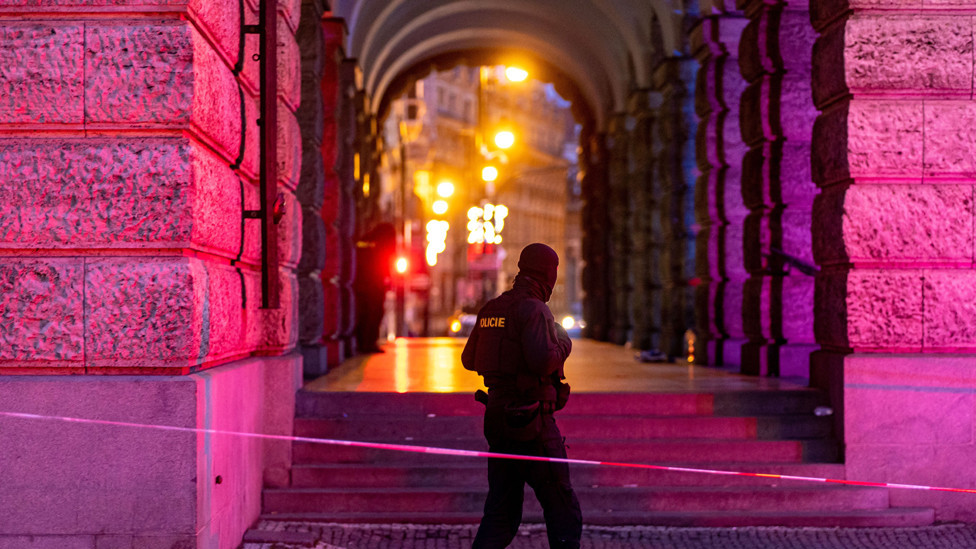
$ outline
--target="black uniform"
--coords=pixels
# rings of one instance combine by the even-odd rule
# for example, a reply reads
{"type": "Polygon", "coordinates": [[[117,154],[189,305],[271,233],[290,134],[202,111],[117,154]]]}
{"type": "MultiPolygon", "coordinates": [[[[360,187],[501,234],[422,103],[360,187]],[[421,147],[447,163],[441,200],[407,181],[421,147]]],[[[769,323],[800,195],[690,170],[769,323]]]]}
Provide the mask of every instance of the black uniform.
{"type": "MultiPolygon", "coordinates": [[[[555,322],[546,302],[551,294],[558,257],[548,246],[534,244],[524,249],[519,264],[520,272],[512,289],[487,303],[479,313],[475,326],[462,353],[463,366],[482,375],[489,390],[483,430],[492,452],[566,458],[564,442],[552,413],[564,404],[568,394],[568,385],[562,384],[564,362],[571,350],[571,341],[565,331],[555,322]]],[[[570,482],[568,464],[496,459],[488,459],[489,491],[482,520],[474,544],[474,548],[505,548],[516,535],[522,516],[524,483],[530,484],[543,507],[550,547],[579,548],[582,522],[579,504],[570,482]]]]}

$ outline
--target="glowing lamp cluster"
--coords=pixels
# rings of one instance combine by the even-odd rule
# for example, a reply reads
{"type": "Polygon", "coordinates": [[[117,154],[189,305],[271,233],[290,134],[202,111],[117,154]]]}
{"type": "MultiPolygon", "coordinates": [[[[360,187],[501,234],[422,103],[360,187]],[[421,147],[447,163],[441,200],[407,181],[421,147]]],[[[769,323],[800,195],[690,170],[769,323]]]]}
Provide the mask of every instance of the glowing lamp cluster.
{"type": "Polygon", "coordinates": [[[449,227],[449,222],[442,220],[431,220],[426,224],[427,233],[426,260],[429,266],[434,266],[437,262],[437,256],[446,250],[446,239],[449,227]]]}
{"type": "Polygon", "coordinates": [[[484,243],[489,244],[501,244],[502,240],[501,233],[504,227],[505,219],[508,215],[509,211],[507,207],[503,205],[486,204],[484,208],[473,207],[468,210],[468,223],[467,227],[469,231],[468,244],[484,243]]]}

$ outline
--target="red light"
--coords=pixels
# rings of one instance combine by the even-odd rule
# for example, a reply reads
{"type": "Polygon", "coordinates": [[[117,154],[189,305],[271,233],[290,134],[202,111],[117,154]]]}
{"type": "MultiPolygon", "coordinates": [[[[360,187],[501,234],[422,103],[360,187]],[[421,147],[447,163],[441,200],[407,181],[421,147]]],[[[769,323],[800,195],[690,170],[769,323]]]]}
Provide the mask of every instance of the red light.
{"type": "Polygon", "coordinates": [[[396,259],[395,266],[396,271],[400,274],[406,273],[409,267],[409,260],[405,257],[401,256],[396,259]]]}

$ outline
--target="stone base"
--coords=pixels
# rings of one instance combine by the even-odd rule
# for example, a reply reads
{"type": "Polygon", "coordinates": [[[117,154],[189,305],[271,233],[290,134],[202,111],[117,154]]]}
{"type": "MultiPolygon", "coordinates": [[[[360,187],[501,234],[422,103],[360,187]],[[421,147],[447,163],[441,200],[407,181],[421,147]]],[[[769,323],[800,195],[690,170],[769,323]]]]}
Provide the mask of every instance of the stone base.
{"type": "MultiPolygon", "coordinates": [[[[976,479],[971,473],[976,457],[976,440],[974,436],[976,416],[976,355],[888,354],[853,354],[845,356],[843,368],[846,458],[847,479],[862,481],[927,485],[971,489],[976,488],[976,479]]],[[[937,521],[976,521],[976,512],[972,494],[896,489],[891,489],[890,496],[891,506],[935,507],[937,521]]]]}
{"type": "Polygon", "coordinates": [[[329,350],[326,346],[320,345],[301,346],[301,348],[301,352],[303,360],[303,374],[306,379],[314,379],[326,374],[329,370],[330,363],[334,366],[340,362],[330,362],[329,357],[329,350]]]}
{"type": "MultiPolygon", "coordinates": [[[[291,443],[220,435],[0,416],[0,487],[0,547],[94,549],[109,547],[231,549],[238,547],[244,532],[259,516],[263,481],[286,482],[291,460],[291,443]]],[[[296,355],[244,360],[187,376],[0,376],[0,411],[145,424],[291,435],[293,426],[295,394],[301,383],[301,358],[296,355]]]]}
{"type": "Polygon", "coordinates": [[[741,367],[741,349],[747,340],[743,339],[724,339],[708,341],[707,347],[709,365],[730,368],[737,368],[741,367]]]}

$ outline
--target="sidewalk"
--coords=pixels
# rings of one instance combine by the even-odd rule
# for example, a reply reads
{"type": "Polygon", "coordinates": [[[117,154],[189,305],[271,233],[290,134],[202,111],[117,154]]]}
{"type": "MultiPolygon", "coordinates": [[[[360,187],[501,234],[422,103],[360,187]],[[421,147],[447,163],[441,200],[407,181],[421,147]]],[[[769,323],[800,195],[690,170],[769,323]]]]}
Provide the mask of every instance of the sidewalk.
{"type": "MultiPolygon", "coordinates": [[[[615,527],[584,527],[582,549],[919,549],[976,549],[976,525],[960,524],[946,524],[919,528],[860,528],[856,529],[759,527],[727,528],[615,527]]],[[[475,525],[450,526],[418,525],[348,525],[289,522],[263,522],[258,525],[267,535],[265,542],[245,542],[242,549],[469,549],[477,529],[475,525]],[[292,538],[292,542],[271,540],[292,538]]],[[[544,525],[523,525],[510,549],[548,549],[544,525]]]]}

